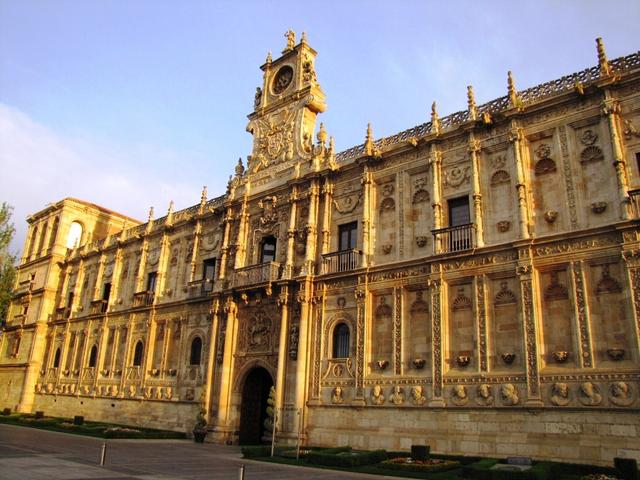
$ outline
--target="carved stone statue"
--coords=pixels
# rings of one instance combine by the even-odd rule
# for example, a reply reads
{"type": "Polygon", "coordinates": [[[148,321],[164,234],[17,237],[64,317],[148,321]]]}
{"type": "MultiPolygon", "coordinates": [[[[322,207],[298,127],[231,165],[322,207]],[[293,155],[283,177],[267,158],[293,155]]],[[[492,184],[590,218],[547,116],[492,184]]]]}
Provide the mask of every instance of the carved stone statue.
{"type": "Polygon", "coordinates": [[[509,406],[517,405],[519,402],[519,396],[518,391],[516,386],[512,384],[506,384],[501,387],[501,393],[502,401],[504,405],[509,406]]]}
{"type": "Polygon", "coordinates": [[[586,406],[594,406],[599,405],[602,401],[602,396],[599,392],[598,387],[594,383],[590,382],[583,382],[580,386],[580,391],[579,399],[582,404],[586,406]]]}
{"type": "Polygon", "coordinates": [[[564,406],[568,405],[570,401],[569,394],[569,387],[566,383],[560,382],[555,382],[552,387],[552,392],[551,401],[553,405],[560,406],[564,406]]]}
{"type": "Polygon", "coordinates": [[[422,386],[414,386],[411,390],[411,400],[414,406],[415,405],[423,405],[426,401],[426,399],[424,389],[422,386]]]}
{"type": "Polygon", "coordinates": [[[482,384],[477,387],[477,391],[476,402],[478,405],[485,406],[493,405],[494,399],[493,393],[490,385],[486,384],[482,384]]]}
{"type": "Polygon", "coordinates": [[[287,40],[287,45],[286,50],[292,50],[295,46],[295,32],[291,29],[289,29],[284,35],[287,40]]]}
{"type": "Polygon", "coordinates": [[[612,403],[617,406],[623,406],[625,407],[631,405],[633,402],[633,393],[629,384],[625,382],[619,381],[611,384],[609,391],[609,398],[612,403]]]}
{"type": "Polygon", "coordinates": [[[400,405],[404,403],[404,401],[405,397],[403,389],[398,385],[394,386],[393,391],[389,397],[390,402],[394,404],[395,405],[400,405]]]}
{"type": "Polygon", "coordinates": [[[463,406],[467,404],[469,399],[465,385],[457,385],[452,388],[451,394],[451,400],[455,405],[459,406],[463,406]]]}
{"type": "Polygon", "coordinates": [[[384,394],[381,385],[377,384],[373,387],[371,394],[371,403],[374,405],[380,405],[384,404],[385,400],[384,394]]]}
{"type": "Polygon", "coordinates": [[[337,386],[333,389],[332,394],[332,403],[336,404],[340,404],[344,402],[342,388],[339,386],[337,386]]]}
{"type": "Polygon", "coordinates": [[[261,106],[260,105],[262,98],[262,90],[260,87],[256,87],[256,92],[254,98],[254,109],[258,110],[257,109],[261,106]]]}

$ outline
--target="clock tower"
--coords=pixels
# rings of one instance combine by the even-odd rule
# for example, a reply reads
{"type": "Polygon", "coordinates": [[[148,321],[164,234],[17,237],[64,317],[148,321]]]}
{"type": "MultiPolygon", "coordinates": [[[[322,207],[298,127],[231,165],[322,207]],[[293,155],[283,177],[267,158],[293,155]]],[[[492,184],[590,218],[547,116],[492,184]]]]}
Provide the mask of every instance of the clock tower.
{"type": "Polygon", "coordinates": [[[269,174],[276,175],[292,167],[297,163],[313,159],[313,134],[315,130],[316,116],[326,109],[325,96],[317,82],[314,64],[317,52],[309,46],[303,33],[300,42],[296,45],[295,33],[290,30],[285,34],[286,46],[280,57],[274,60],[269,52],[265,64],[260,67],[263,71],[263,86],[256,89],[253,112],[248,116],[249,122],[247,129],[253,136],[253,149],[248,161],[248,175],[269,174]]]}

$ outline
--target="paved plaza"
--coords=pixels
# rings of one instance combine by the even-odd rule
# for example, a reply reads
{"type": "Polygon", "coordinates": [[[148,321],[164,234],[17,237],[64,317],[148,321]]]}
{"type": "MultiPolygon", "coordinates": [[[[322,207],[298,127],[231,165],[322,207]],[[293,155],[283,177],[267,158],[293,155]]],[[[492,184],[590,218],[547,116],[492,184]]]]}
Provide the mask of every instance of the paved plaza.
{"type": "Polygon", "coordinates": [[[106,466],[98,466],[103,440],[94,438],[7,425],[0,425],[0,480],[78,480],[82,479],[103,480],[129,479],[146,480],[193,479],[197,480],[222,479],[238,479],[240,466],[245,465],[245,480],[264,479],[376,479],[393,478],[265,463],[242,459],[239,447],[208,444],[197,444],[189,440],[107,440],[107,451],[106,466]]]}

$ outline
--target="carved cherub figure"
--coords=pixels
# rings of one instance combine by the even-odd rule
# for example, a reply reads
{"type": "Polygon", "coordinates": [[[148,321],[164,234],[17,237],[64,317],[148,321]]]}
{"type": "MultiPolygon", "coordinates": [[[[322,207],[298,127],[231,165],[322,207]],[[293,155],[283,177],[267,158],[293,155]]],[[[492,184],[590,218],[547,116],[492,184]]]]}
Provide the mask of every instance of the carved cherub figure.
{"type": "Polygon", "coordinates": [[[483,406],[488,406],[494,404],[494,397],[492,391],[491,386],[487,384],[482,384],[477,387],[476,403],[483,406]]]}
{"type": "Polygon", "coordinates": [[[501,387],[501,395],[503,404],[509,406],[517,405],[519,402],[519,396],[518,391],[516,386],[512,384],[506,384],[501,387]]]}
{"type": "Polygon", "coordinates": [[[400,405],[404,402],[404,398],[405,399],[403,390],[399,385],[395,385],[397,386],[394,386],[393,391],[389,397],[390,402],[394,404],[395,405],[400,405]]]}
{"type": "Polygon", "coordinates": [[[333,389],[332,394],[332,403],[336,404],[340,404],[344,402],[342,388],[339,386],[337,386],[333,389]]]}
{"type": "Polygon", "coordinates": [[[552,387],[552,392],[551,401],[554,405],[559,406],[566,406],[570,402],[569,393],[569,388],[567,384],[562,382],[555,382],[552,387]]]}
{"type": "Polygon", "coordinates": [[[625,382],[619,381],[611,384],[609,391],[609,398],[612,403],[617,406],[629,406],[633,401],[633,393],[630,386],[625,382]]]}
{"type": "Polygon", "coordinates": [[[597,386],[591,382],[583,382],[580,386],[580,394],[579,399],[582,404],[586,406],[595,406],[600,404],[602,400],[602,397],[597,386]]]}
{"type": "Polygon", "coordinates": [[[458,406],[462,406],[468,404],[468,396],[466,388],[464,385],[455,385],[452,390],[451,399],[454,404],[458,406]]]}
{"type": "Polygon", "coordinates": [[[423,405],[426,401],[425,393],[423,387],[418,385],[411,388],[411,400],[414,405],[423,405]]]}
{"type": "Polygon", "coordinates": [[[384,404],[385,400],[384,394],[381,385],[377,384],[373,387],[371,394],[371,403],[374,405],[380,405],[384,404]]]}

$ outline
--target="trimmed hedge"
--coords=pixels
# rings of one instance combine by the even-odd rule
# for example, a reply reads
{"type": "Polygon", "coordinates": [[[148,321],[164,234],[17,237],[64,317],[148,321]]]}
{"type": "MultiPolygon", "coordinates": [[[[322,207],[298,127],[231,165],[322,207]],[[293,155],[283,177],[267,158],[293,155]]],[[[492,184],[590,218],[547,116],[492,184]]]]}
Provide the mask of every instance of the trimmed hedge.
{"type": "Polygon", "coordinates": [[[442,472],[457,469],[460,467],[460,463],[452,460],[446,460],[445,463],[431,465],[427,464],[413,463],[414,464],[398,463],[394,463],[390,461],[385,461],[376,466],[385,469],[399,471],[420,473],[422,472],[426,473],[433,472],[442,472]]]}
{"type": "Polygon", "coordinates": [[[335,449],[328,449],[310,452],[306,455],[304,460],[308,463],[317,465],[343,467],[346,468],[365,465],[377,464],[387,459],[387,453],[383,450],[379,450],[364,452],[354,451],[349,447],[342,447],[335,449]]]}
{"type": "Polygon", "coordinates": [[[269,457],[271,454],[271,446],[263,445],[257,445],[253,446],[245,446],[241,447],[241,451],[243,455],[243,458],[251,459],[252,458],[269,457]]]}
{"type": "Polygon", "coordinates": [[[533,465],[531,469],[522,471],[502,470],[492,470],[492,467],[501,461],[494,459],[484,459],[474,463],[463,467],[463,475],[479,480],[551,480],[557,476],[552,476],[553,462],[538,462],[533,465]]]}

